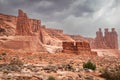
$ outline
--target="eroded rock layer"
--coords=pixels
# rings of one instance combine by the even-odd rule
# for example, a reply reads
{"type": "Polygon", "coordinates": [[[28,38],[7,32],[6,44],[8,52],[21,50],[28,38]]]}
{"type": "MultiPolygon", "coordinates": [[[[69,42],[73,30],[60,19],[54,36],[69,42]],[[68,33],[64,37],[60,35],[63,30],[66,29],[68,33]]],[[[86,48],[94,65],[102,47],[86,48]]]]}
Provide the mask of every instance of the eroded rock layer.
{"type": "Polygon", "coordinates": [[[68,54],[70,53],[81,54],[83,55],[86,54],[90,55],[88,54],[97,55],[97,53],[96,52],[92,52],[90,46],[88,42],[63,42],[63,46],[62,44],[63,48],[63,52],[65,53],[69,53],[68,54]]]}

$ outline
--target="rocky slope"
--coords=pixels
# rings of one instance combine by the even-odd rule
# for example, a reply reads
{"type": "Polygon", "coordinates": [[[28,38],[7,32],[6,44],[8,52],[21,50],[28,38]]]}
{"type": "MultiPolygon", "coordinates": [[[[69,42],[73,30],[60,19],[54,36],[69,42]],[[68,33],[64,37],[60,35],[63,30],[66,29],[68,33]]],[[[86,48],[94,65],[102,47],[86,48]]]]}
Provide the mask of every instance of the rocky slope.
{"type": "MultiPolygon", "coordinates": [[[[120,56],[115,57],[115,56],[101,56],[103,57],[95,56],[84,55],[68,54],[62,53],[56,54],[52,54],[41,52],[33,53],[29,53],[24,51],[18,50],[20,51],[16,50],[4,49],[0,49],[0,69],[0,79],[5,80],[8,78],[16,80],[46,80],[51,76],[55,78],[55,80],[89,80],[87,79],[94,80],[106,80],[99,75],[101,75],[101,71],[105,68],[110,66],[114,66],[120,64],[120,56]],[[95,63],[97,68],[96,69],[95,71],[87,69],[83,69],[83,66],[82,68],[83,63],[88,61],[89,60],[90,60],[95,63]],[[13,66],[15,67],[10,67],[13,66]],[[22,65],[21,63],[22,61],[22,65]]],[[[106,53],[107,55],[107,52],[103,52],[106,53]]],[[[116,51],[119,52],[120,52],[120,51],[116,51]]],[[[114,55],[114,53],[112,54],[114,55]]]]}

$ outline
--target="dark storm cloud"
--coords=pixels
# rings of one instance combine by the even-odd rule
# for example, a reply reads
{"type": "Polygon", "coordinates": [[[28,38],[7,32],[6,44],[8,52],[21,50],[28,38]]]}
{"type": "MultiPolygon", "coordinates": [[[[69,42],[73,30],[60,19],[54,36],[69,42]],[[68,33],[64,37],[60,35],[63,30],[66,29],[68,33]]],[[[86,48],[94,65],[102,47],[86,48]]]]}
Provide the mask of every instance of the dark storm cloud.
{"type": "Polygon", "coordinates": [[[70,0],[43,0],[45,1],[40,1],[47,4],[43,6],[39,5],[39,2],[37,7],[34,11],[48,16],[50,15],[54,15],[55,12],[60,12],[65,9],[69,8],[69,4],[70,5],[72,1],[70,0]],[[45,7],[46,6],[48,7],[45,7]]]}
{"type": "Polygon", "coordinates": [[[91,16],[94,11],[92,7],[89,6],[96,1],[92,0],[92,2],[89,0],[0,0],[0,12],[10,14],[18,14],[16,13],[18,9],[22,9],[29,14],[30,17],[41,18],[46,21],[46,20],[50,20],[49,19],[58,21],[62,20],[70,15],[73,15],[77,17],[82,16],[85,14],[86,14],[91,16]],[[81,4],[79,3],[84,2],[81,4]],[[77,3],[78,1],[78,5],[77,3]]]}
{"type": "Polygon", "coordinates": [[[20,8],[21,9],[28,10],[33,9],[33,8],[36,2],[37,3],[41,1],[42,0],[0,0],[0,12],[4,12],[10,14],[8,13],[13,14],[15,14],[18,8],[19,9],[20,8]]]}
{"type": "Polygon", "coordinates": [[[56,16],[54,17],[54,13],[57,12],[62,12],[62,10],[67,10],[70,6],[72,4],[73,0],[0,0],[0,11],[1,13],[14,14],[18,14],[16,13],[18,9],[21,9],[28,13],[31,17],[39,18],[44,16],[43,20],[44,18],[45,20],[49,17],[51,17],[55,18],[55,17],[60,18],[56,16]]]}
{"type": "MultiPolygon", "coordinates": [[[[18,9],[20,8],[28,12],[29,13],[33,12],[31,13],[35,14],[33,13],[41,14],[47,16],[49,16],[54,17],[54,13],[58,12],[62,14],[63,17],[62,18],[66,17],[64,16],[69,16],[69,14],[74,14],[72,15],[78,16],[82,15],[83,12],[92,12],[92,9],[89,8],[87,4],[87,6],[85,5],[77,5],[74,9],[74,11],[69,11],[71,12],[66,14],[67,10],[69,10],[70,7],[71,9],[73,2],[74,4],[75,0],[1,0],[0,7],[0,12],[4,12],[10,14],[8,13],[13,14],[15,14],[17,10],[18,9]],[[65,10],[64,12],[62,11],[65,10]],[[46,6],[48,7],[45,7],[46,6]]],[[[56,15],[55,15],[58,19],[60,17],[56,15]]]]}
{"type": "Polygon", "coordinates": [[[95,34],[96,30],[100,27],[104,28],[106,27],[110,27],[108,28],[114,27],[118,29],[119,29],[120,23],[119,25],[120,17],[119,19],[120,9],[120,0],[0,0],[0,13],[3,13],[17,15],[17,10],[20,9],[21,9],[26,12],[29,16],[30,17],[34,18],[41,19],[43,24],[46,24],[47,27],[50,27],[64,29],[65,32],[67,33],[76,34],[80,34],[86,36],[95,36],[95,34]]]}
{"type": "Polygon", "coordinates": [[[0,0],[0,13],[1,11],[1,10],[5,12],[7,11],[11,11],[11,12],[15,9],[21,8],[22,9],[27,10],[25,11],[30,10],[32,10],[34,12],[35,10],[35,14],[37,12],[47,14],[48,15],[50,13],[54,13],[56,11],[60,11],[65,9],[69,7],[69,4],[71,4],[72,0],[0,0]],[[11,10],[9,10],[10,7],[11,10]],[[48,7],[45,7],[46,6],[48,7]]]}

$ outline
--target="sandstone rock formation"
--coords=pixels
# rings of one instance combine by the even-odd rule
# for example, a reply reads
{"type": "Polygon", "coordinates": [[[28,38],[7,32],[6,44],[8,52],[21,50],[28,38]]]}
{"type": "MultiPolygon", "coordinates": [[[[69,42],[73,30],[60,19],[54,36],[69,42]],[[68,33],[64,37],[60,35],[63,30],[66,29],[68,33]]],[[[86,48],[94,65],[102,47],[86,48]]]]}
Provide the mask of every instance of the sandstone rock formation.
{"type": "Polygon", "coordinates": [[[26,13],[25,13],[21,10],[19,10],[18,13],[18,17],[13,16],[9,15],[5,15],[1,14],[0,17],[1,22],[0,23],[0,47],[6,48],[9,49],[14,49],[16,50],[21,49],[27,51],[34,52],[38,51],[42,52],[46,51],[41,42],[39,38],[41,38],[39,34],[40,30],[40,21],[35,19],[30,19],[28,18],[26,13]],[[7,35],[7,37],[5,36],[3,35],[7,35]],[[6,18],[7,17],[9,18],[6,18]]]}
{"type": "Polygon", "coordinates": [[[110,33],[108,30],[108,28],[106,28],[104,33],[104,37],[102,32],[100,28],[99,31],[96,32],[96,39],[95,37],[94,46],[95,44],[94,48],[101,48],[106,49],[104,48],[111,49],[118,49],[118,36],[116,30],[115,32],[115,28],[112,28],[110,33]]]}
{"type": "Polygon", "coordinates": [[[89,42],[91,49],[118,49],[118,36],[116,30],[115,32],[115,28],[112,28],[111,31],[108,31],[108,28],[106,28],[104,34],[103,33],[101,29],[101,28],[98,29],[100,30],[96,32],[96,37],[95,38],[91,38],[85,37],[78,35],[70,35],[72,39],[74,39],[76,41],[84,41],[89,42]]]}
{"type": "MultiPolygon", "coordinates": [[[[63,48],[63,42],[85,42],[83,41],[87,42],[86,38],[84,38],[80,36],[76,35],[78,36],[71,36],[67,34],[64,34],[63,30],[48,28],[47,28],[43,25],[42,25],[40,20],[28,18],[26,13],[25,13],[21,10],[19,10],[18,13],[18,17],[9,15],[0,14],[0,21],[1,19],[0,28],[0,35],[3,35],[0,37],[0,41],[1,47],[7,48],[18,49],[27,49],[29,51],[46,51],[46,50],[51,53],[61,52],[63,48]],[[4,35],[9,36],[11,37],[3,37],[4,35]],[[78,37],[80,38],[77,38],[78,37]],[[11,45],[13,46],[10,46],[11,45]]],[[[86,48],[84,49],[86,50],[89,48],[82,46],[82,48],[86,48]]],[[[80,51],[81,49],[81,46],[77,46],[80,51]]]]}
{"type": "Polygon", "coordinates": [[[16,34],[19,35],[32,35],[31,27],[29,23],[28,17],[27,17],[26,13],[25,13],[21,10],[18,11],[18,16],[16,30],[16,34]]]}
{"type": "Polygon", "coordinates": [[[63,42],[63,46],[62,44],[63,48],[63,52],[65,53],[69,53],[80,54],[85,55],[83,54],[88,54],[95,53],[92,55],[97,55],[97,53],[91,51],[91,50],[90,46],[88,42],[63,42]]]}
{"type": "Polygon", "coordinates": [[[2,36],[7,35],[5,36],[15,35],[15,26],[13,21],[14,21],[15,21],[16,17],[10,18],[12,17],[8,17],[11,15],[8,15],[0,14],[0,36],[2,36]],[[10,19],[14,19],[13,20],[12,22],[10,19]]]}
{"type": "Polygon", "coordinates": [[[8,23],[12,25],[10,26],[16,25],[17,17],[16,16],[8,15],[0,13],[0,22],[3,21],[10,22],[8,23]]]}
{"type": "Polygon", "coordinates": [[[100,28],[99,31],[96,32],[96,36],[95,41],[96,48],[106,48],[107,47],[104,41],[103,34],[100,28]]]}
{"type": "Polygon", "coordinates": [[[41,26],[41,21],[39,20],[33,19],[29,19],[29,22],[31,26],[32,32],[38,32],[41,26]]]}

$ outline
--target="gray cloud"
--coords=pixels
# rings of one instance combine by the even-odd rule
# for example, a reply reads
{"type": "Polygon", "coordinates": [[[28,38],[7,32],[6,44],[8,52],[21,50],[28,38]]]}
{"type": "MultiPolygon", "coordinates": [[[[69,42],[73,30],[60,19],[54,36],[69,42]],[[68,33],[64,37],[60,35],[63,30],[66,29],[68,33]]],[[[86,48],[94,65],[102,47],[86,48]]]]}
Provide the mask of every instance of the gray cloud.
{"type": "Polygon", "coordinates": [[[118,30],[119,36],[120,34],[120,30],[119,26],[120,26],[119,22],[120,20],[119,16],[120,12],[120,0],[0,0],[0,12],[3,13],[15,15],[17,15],[17,11],[19,8],[22,9],[27,13],[28,13],[29,17],[40,19],[41,19],[43,24],[44,24],[48,27],[63,29],[64,29],[65,33],[76,34],[78,34],[86,36],[94,37],[95,35],[96,30],[100,27],[103,28],[107,27],[110,28],[114,27],[118,30]]]}

